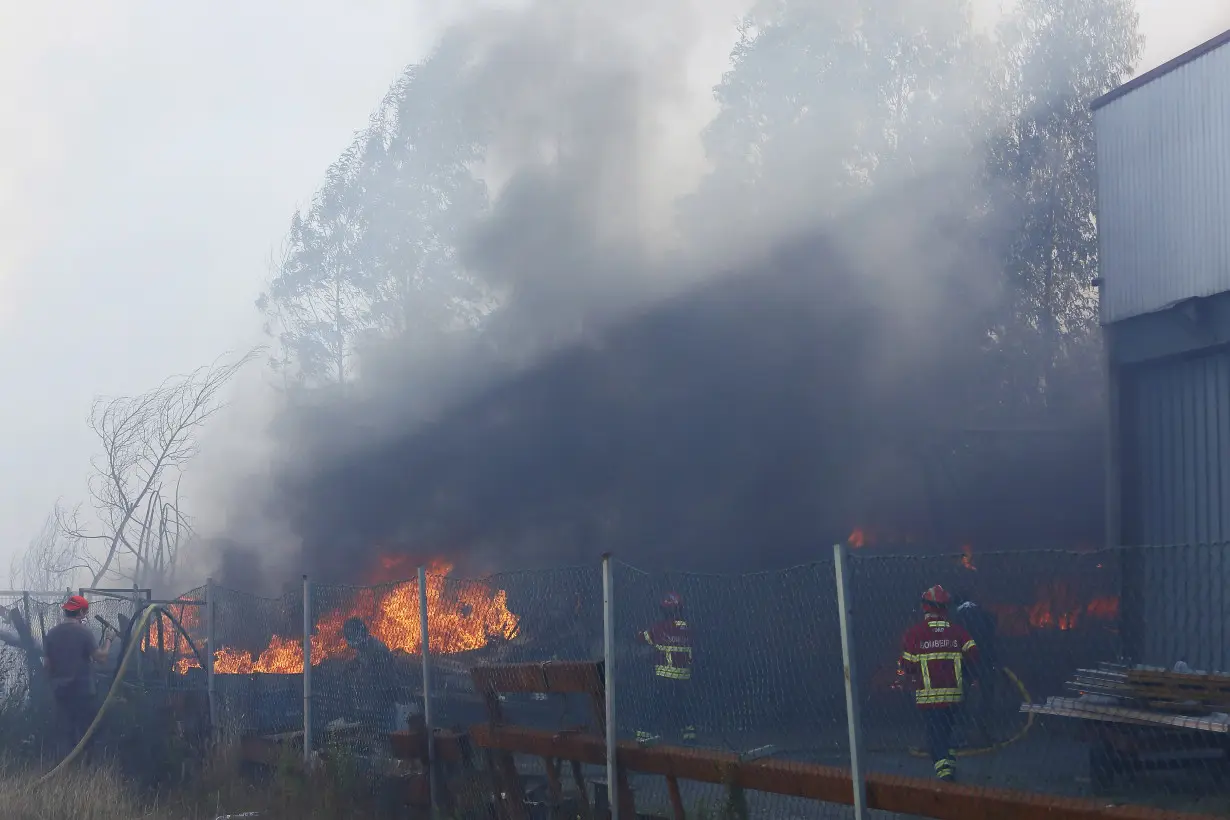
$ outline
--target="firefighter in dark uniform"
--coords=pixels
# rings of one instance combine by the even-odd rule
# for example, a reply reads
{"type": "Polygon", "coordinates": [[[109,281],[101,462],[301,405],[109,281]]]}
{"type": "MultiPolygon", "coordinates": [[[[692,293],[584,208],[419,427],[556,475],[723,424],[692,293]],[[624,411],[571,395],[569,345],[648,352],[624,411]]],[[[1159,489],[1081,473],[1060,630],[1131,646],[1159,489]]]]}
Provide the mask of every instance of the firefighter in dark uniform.
{"type": "Polygon", "coordinates": [[[955,780],[955,754],[953,748],[953,735],[956,713],[964,698],[963,676],[965,667],[978,661],[978,647],[965,629],[948,621],[950,596],[940,585],[926,589],[922,596],[923,620],[907,630],[903,637],[900,667],[913,689],[915,703],[924,721],[928,750],[934,764],[935,775],[942,781],[955,780]]]}
{"type": "Polygon", "coordinates": [[[89,615],[89,602],[81,595],[73,595],[62,605],[63,621],[46,632],[43,641],[43,662],[54,698],[58,725],[59,754],[66,755],[81,741],[94,721],[97,711],[96,696],[93,677],[94,665],[106,663],[109,655],[110,641],[104,641],[100,646],[86,622],[89,615]]]}
{"type": "Polygon", "coordinates": [[[392,653],[383,642],[371,635],[365,623],[356,617],[347,620],[343,625],[343,636],[356,655],[350,663],[348,674],[351,692],[350,703],[351,715],[360,723],[380,733],[391,732],[400,728],[396,725],[397,671],[392,653]]]}
{"type": "Polygon", "coordinates": [[[978,660],[970,665],[966,679],[967,689],[966,693],[974,722],[983,742],[989,744],[994,742],[994,705],[1000,674],[995,616],[959,592],[953,594],[954,622],[965,628],[978,647],[978,660]],[[976,695],[972,687],[976,683],[976,695]]]}
{"type": "Polygon", "coordinates": [[[644,743],[655,738],[655,733],[690,744],[696,740],[696,730],[691,717],[692,675],[693,650],[691,629],[684,616],[682,600],[677,593],[671,592],[665,595],[660,604],[662,618],[640,633],[639,640],[654,650],[654,668],[653,685],[646,704],[646,715],[649,725],[646,729],[637,731],[637,740],[644,743]]]}

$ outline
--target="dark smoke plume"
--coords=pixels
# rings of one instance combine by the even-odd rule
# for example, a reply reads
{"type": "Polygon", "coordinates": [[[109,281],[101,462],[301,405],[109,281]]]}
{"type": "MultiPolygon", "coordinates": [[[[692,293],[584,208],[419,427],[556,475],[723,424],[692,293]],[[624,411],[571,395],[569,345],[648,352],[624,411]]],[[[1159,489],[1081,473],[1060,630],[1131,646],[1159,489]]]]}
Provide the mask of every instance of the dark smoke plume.
{"type": "MultiPolygon", "coordinates": [[[[488,217],[460,250],[471,269],[505,289],[507,300],[477,339],[440,339],[437,347],[372,353],[356,386],[282,413],[274,429],[280,467],[274,486],[260,496],[262,515],[288,523],[301,543],[289,564],[322,577],[360,581],[380,553],[447,556],[469,571],[595,561],[606,550],[641,566],[723,571],[778,566],[820,556],[858,525],[948,548],[967,542],[998,548],[1095,542],[1101,537],[1099,439],[1091,414],[1048,419],[1044,430],[1032,428],[1004,408],[1015,375],[986,353],[987,331],[1002,300],[994,260],[987,252],[1003,228],[969,202],[977,165],[959,145],[938,140],[924,172],[876,186],[874,196],[808,205],[806,186],[784,190],[781,211],[745,216],[736,200],[708,202],[709,222],[680,246],[650,213],[665,195],[654,186],[653,123],[676,99],[682,47],[639,23],[662,11],[586,2],[540,2],[453,31],[444,47],[466,49],[472,70],[462,102],[493,117],[491,156],[509,173],[488,217]]],[[[865,102],[849,91],[845,114],[865,102]]],[[[250,561],[230,559],[251,578],[250,561]]],[[[686,33],[686,19],[664,27],[686,33]]]]}
{"type": "MultiPolygon", "coordinates": [[[[1093,430],[1029,430],[1010,423],[996,429],[977,429],[995,375],[980,355],[981,299],[974,287],[978,269],[923,270],[943,298],[904,303],[838,241],[815,235],[790,242],[751,270],[725,275],[626,320],[602,334],[598,344],[574,346],[468,397],[434,420],[379,434],[363,445],[296,468],[281,490],[282,513],[294,521],[310,571],[336,577],[365,567],[355,556],[397,551],[453,557],[478,569],[591,561],[607,549],[641,565],[734,570],[776,566],[820,556],[854,526],[869,526],[948,548],[968,542],[1001,548],[1098,540],[1099,441],[1093,430]]],[[[386,392],[377,400],[324,408],[295,428],[293,440],[354,439],[362,430],[387,426],[386,392]]],[[[842,233],[870,227],[855,218],[842,233]]]]}

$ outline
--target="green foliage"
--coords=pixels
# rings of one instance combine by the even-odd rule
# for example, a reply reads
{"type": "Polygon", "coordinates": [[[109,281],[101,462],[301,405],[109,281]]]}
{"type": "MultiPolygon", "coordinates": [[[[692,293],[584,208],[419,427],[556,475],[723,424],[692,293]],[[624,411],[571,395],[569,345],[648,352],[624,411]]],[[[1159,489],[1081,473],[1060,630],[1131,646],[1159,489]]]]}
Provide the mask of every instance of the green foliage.
{"type": "Polygon", "coordinates": [[[1139,59],[1142,41],[1137,31],[1137,16],[1130,0],[1023,0],[1000,30],[1002,81],[995,90],[1002,107],[1003,124],[988,146],[987,173],[998,195],[996,206],[1017,217],[996,250],[1006,278],[1008,297],[1002,324],[994,330],[1004,356],[1036,364],[1024,374],[1033,384],[1019,386],[1018,395],[1042,401],[1062,400],[1065,393],[1086,392],[1064,389],[1064,380],[1076,387],[1095,375],[1098,348],[1095,342],[1097,299],[1091,284],[1097,273],[1095,145],[1090,101],[1121,83],[1139,59]]]}
{"type": "Polygon", "coordinates": [[[991,264],[982,274],[988,286],[1003,294],[997,311],[976,319],[985,340],[985,372],[1002,381],[1003,392],[986,399],[986,410],[1007,404],[1045,409],[1074,391],[1064,388],[1097,379],[1096,294],[1089,283],[1096,276],[1095,181],[1091,100],[1123,81],[1140,56],[1140,43],[1132,0],[1022,0],[990,36],[976,30],[965,0],[920,5],[896,0],[863,0],[847,5],[792,0],[762,0],[742,22],[730,69],[714,92],[721,109],[704,136],[713,171],[684,209],[697,235],[702,235],[708,208],[746,208],[745,223],[780,222],[805,205],[811,218],[837,213],[856,195],[887,184],[886,197],[940,158],[963,159],[971,171],[939,185],[931,178],[928,205],[981,237],[964,248],[965,258],[989,257],[991,264]]]}
{"type": "Polygon", "coordinates": [[[810,215],[834,215],[851,195],[866,190],[871,183],[913,165],[916,148],[944,139],[964,138],[969,124],[962,108],[980,51],[964,0],[951,0],[923,5],[881,0],[844,4],[782,0],[758,3],[740,24],[740,36],[731,56],[732,66],[714,92],[721,109],[703,137],[714,170],[685,210],[702,221],[706,206],[742,203],[753,217],[779,222],[789,217],[783,212],[806,204],[810,215]]]}
{"type": "MultiPolygon", "coordinates": [[[[992,309],[954,303],[979,371],[984,389],[976,412],[995,413],[1014,406],[1041,415],[1084,396],[1097,373],[1095,196],[1093,135],[1089,101],[1124,80],[1140,56],[1140,44],[1132,0],[1021,0],[993,32],[976,28],[968,0],[921,4],[898,0],[860,0],[845,4],[795,0],[759,0],[741,22],[729,69],[714,91],[720,109],[703,136],[712,171],[681,207],[686,233],[701,244],[714,215],[755,235],[842,213],[856,197],[877,190],[891,200],[900,188],[925,179],[930,216],[956,237],[954,257],[977,268],[978,285],[997,295],[992,309]],[[958,174],[934,167],[942,161],[960,166],[958,174]]],[[[477,327],[496,301],[484,283],[465,271],[456,254],[463,234],[487,208],[487,191],[472,171],[484,156],[484,115],[463,108],[467,95],[463,56],[446,41],[429,59],[404,71],[348,150],[331,166],[312,204],[293,218],[286,251],[258,304],[280,344],[275,363],[293,384],[345,384],[355,375],[356,352],[380,339],[425,339],[442,331],[477,327]]]]}
{"type": "Polygon", "coordinates": [[[481,315],[485,295],[479,283],[462,269],[456,253],[459,236],[486,207],[486,189],[470,170],[482,157],[475,123],[452,102],[460,73],[449,49],[442,49],[421,65],[412,66],[395,82],[365,128],[326,173],[326,179],[307,210],[294,216],[284,252],[257,306],[266,318],[266,331],[279,341],[272,363],[295,385],[344,384],[354,376],[356,352],[380,339],[473,326],[481,315]]]}

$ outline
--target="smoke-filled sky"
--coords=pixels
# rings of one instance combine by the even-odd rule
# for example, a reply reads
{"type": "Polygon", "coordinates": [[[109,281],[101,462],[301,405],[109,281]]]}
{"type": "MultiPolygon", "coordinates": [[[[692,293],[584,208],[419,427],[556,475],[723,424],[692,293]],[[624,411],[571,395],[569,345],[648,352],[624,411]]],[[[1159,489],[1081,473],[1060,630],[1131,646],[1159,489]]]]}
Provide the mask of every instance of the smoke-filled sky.
{"type": "MultiPolygon", "coordinates": [[[[449,17],[433,4],[388,0],[173,4],[126,0],[103,4],[72,0],[50,0],[7,9],[0,30],[0,192],[0,339],[6,400],[0,408],[0,562],[24,546],[56,499],[82,501],[93,441],[83,422],[93,395],[140,392],[164,378],[261,340],[253,300],[266,279],[268,260],[282,241],[292,211],[307,201],[326,167],[350,140],[403,65],[422,57],[449,17]]],[[[646,45],[646,54],[671,54],[676,37],[690,49],[671,65],[674,111],[665,131],[678,134],[677,161],[665,167],[687,176],[700,168],[693,135],[713,111],[709,90],[724,68],[741,2],[682,4],[646,45]]],[[[1141,0],[1145,71],[1230,26],[1221,0],[1141,0]]],[[[201,468],[224,475],[227,453],[220,445],[201,468]]],[[[993,21],[992,3],[982,14],[993,21]]]]}

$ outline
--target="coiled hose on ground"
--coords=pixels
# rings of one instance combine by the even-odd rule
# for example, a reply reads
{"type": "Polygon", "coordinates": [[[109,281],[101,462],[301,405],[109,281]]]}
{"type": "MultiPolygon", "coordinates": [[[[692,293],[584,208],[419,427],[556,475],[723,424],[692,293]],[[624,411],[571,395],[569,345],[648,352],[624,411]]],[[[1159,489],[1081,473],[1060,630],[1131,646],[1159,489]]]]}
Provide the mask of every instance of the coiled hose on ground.
{"type": "Polygon", "coordinates": [[[114,673],[111,685],[91,724],[77,744],[62,761],[35,782],[36,786],[46,783],[68,767],[78,758],[98,729],[121,689],[124,675],[141,644],[140,636],[145,634],[152,616],[164,614],[186,640],[204,669],[204,659],[180,622],[169,611],[158,605],[150,605],[145,607],[138,617],[130,623],[123,639],[125,648],[124,653],[114,673]]]}
{"type": "MultiPolygon", "coordinates": [[[[956,751],[956,757],[960,758],[984,755],[999,751],[1019,741],[1025,737],[1033,726],[1035,717],[1032,712],[1027,714],[1027,718],[1024,726],[1010,738],[984,747],[969,749],[961,749],[956,751]]],[[[1022,703],[1027,703],[1031,702],[1030,694],[1022,682],[1010,668],[1001,667],[1002,671],[1016,688],[1020,694],[1022,703]]],[[[916,757],[929,757],[929,752],[915,748],[910,748],[910,754],[916,757]]]]}

